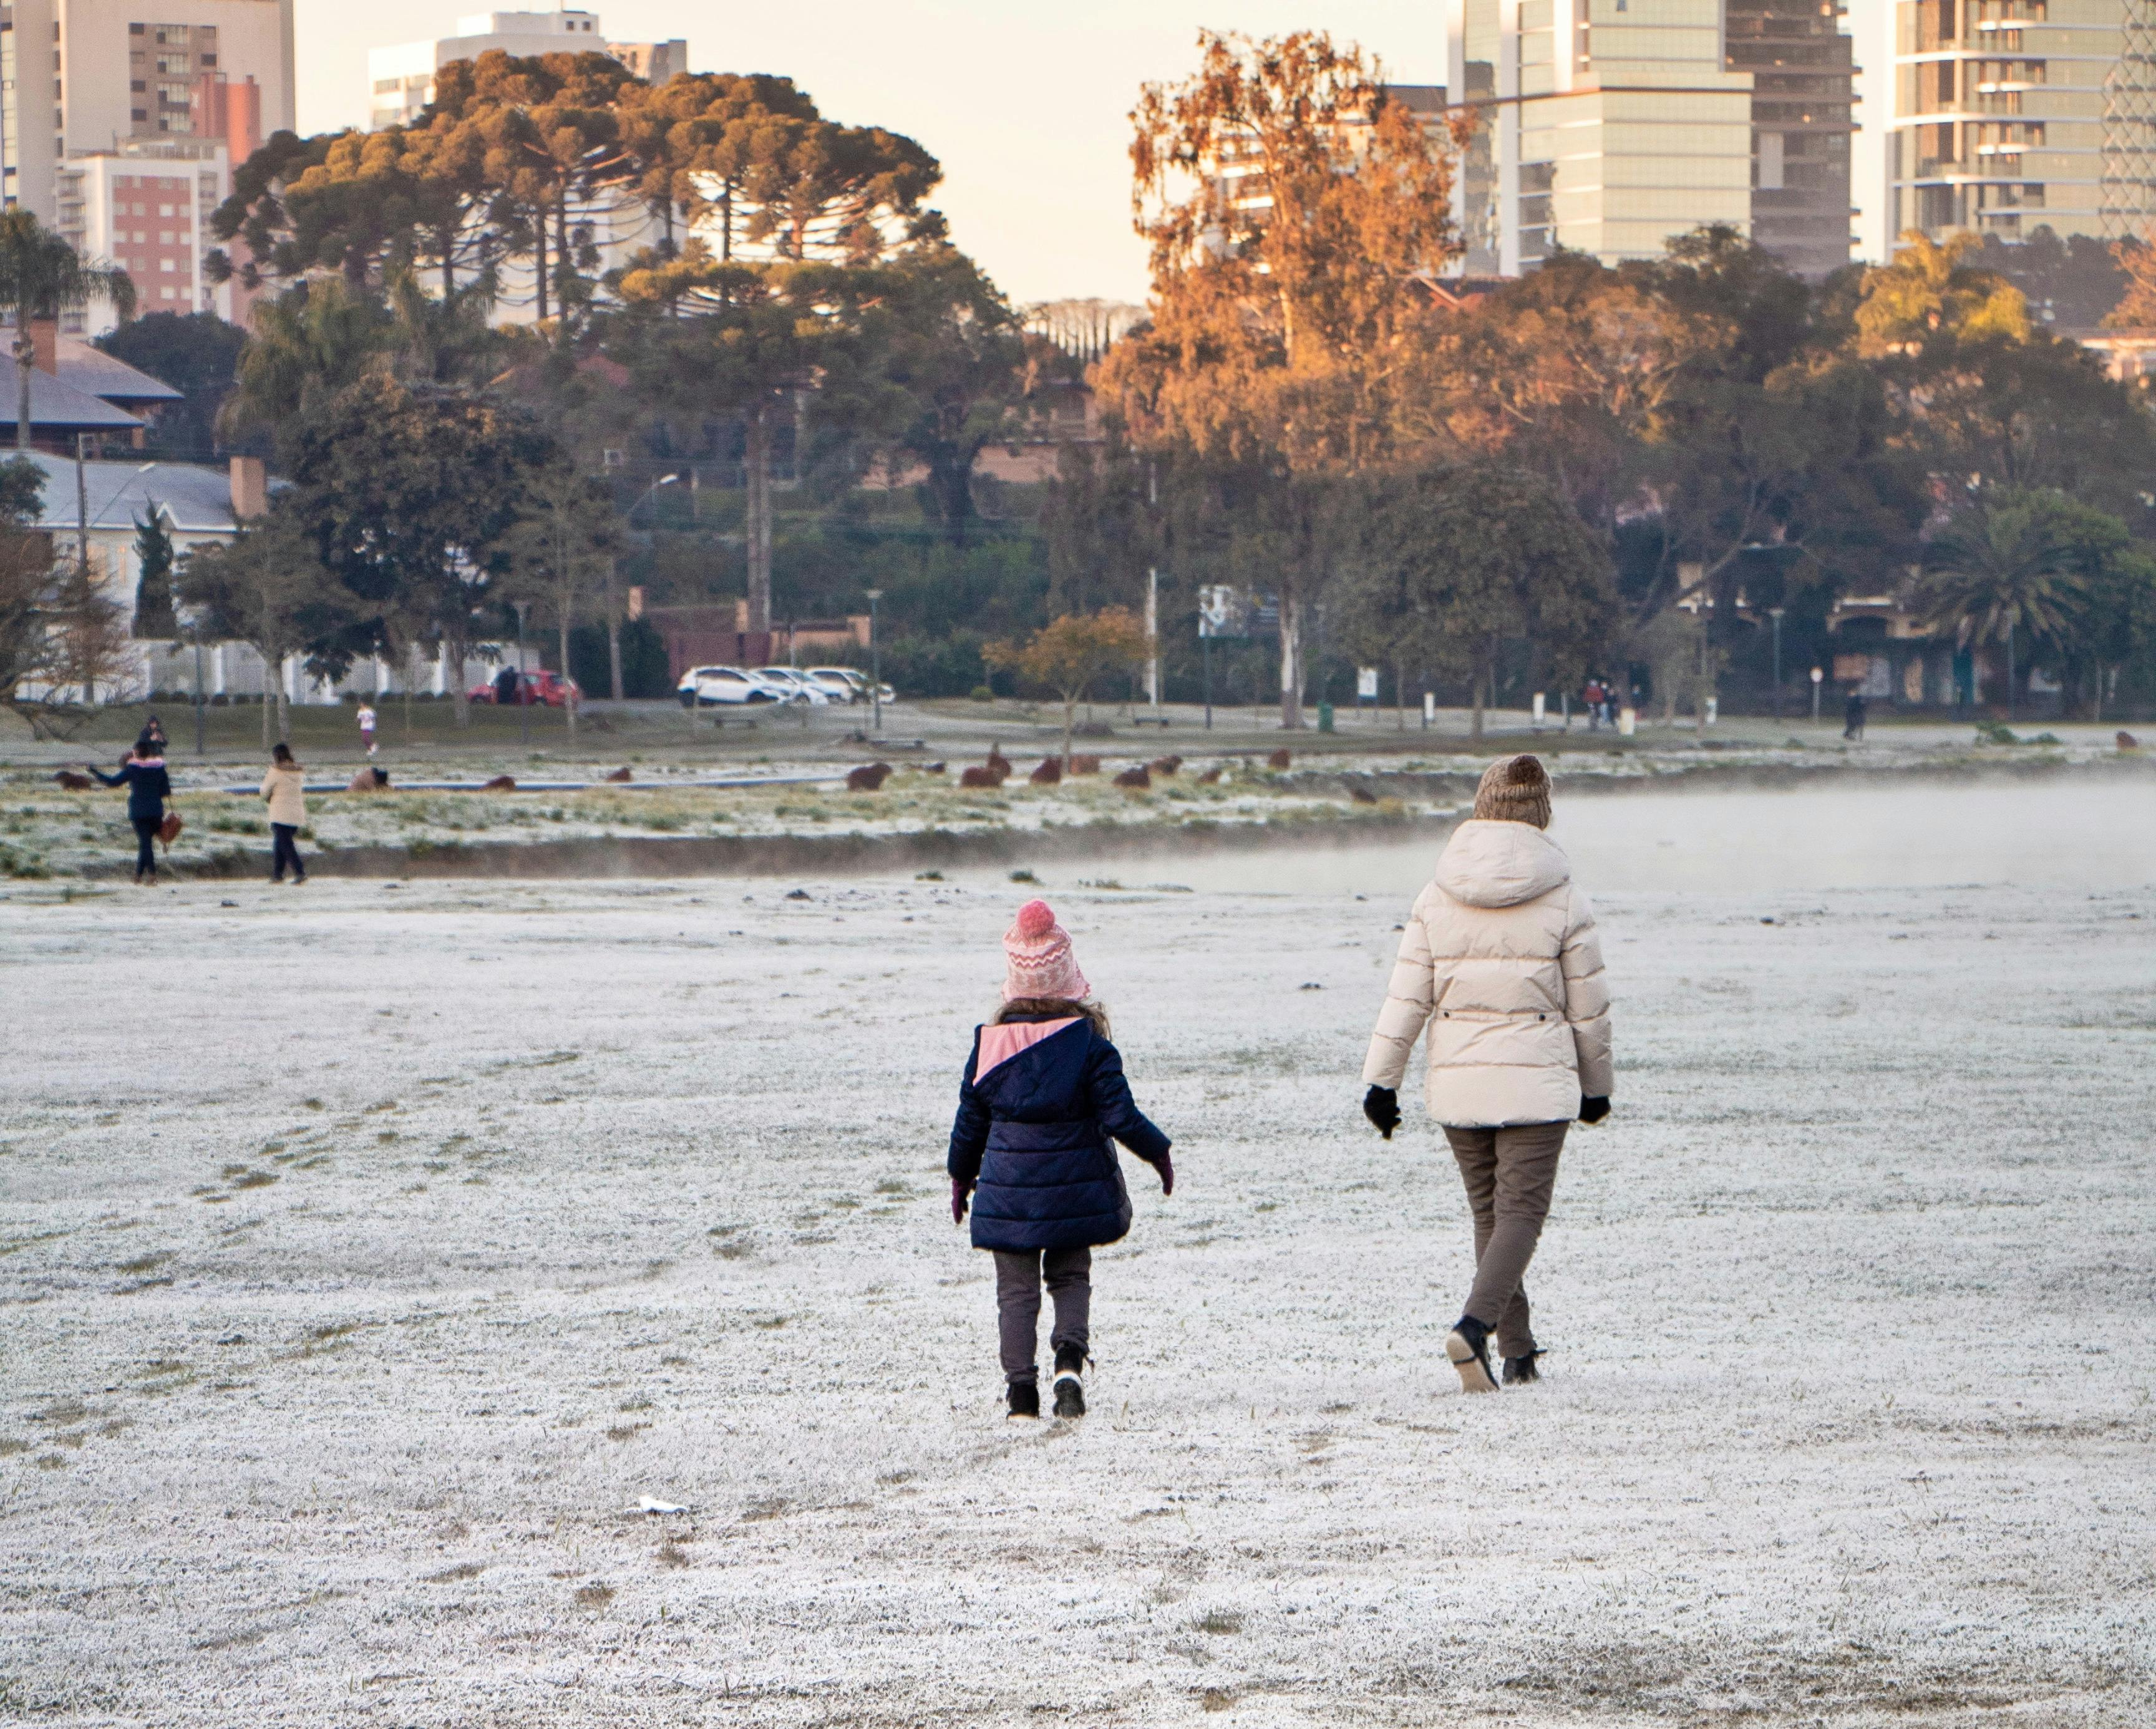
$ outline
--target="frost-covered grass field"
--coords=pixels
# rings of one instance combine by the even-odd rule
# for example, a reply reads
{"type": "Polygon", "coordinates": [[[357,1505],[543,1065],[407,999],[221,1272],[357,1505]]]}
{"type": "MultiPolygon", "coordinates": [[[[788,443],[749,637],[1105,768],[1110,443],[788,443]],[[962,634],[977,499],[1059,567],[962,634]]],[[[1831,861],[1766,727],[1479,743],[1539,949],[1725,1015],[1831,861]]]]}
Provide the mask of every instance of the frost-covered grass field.
{"type": "Polygon", "coordinates": [[[1096,1259],[1095,1413],[1075,1425],[1002,1419],[988,1265],[950,1225],[940,1161],[958,1064],[998,972],[997,939],[1022,890],[997,879],[687,885],[205,885],[64,901],[50,884],[0,895],[7,1014],[0,1142],[0,1721],[136,1725],[1499,1724],[2121,1725],[2156,1719],[2156,1299],[2149,1074],[2156,1048],[2156,819],[2147,793],[1955,793],[1941,808],[1819,794],[1575,802],[1560,828],[1599,901],[1620,996],[1617,1116],[1573,1140],[1532,1283],[1549,1379],[1469,1401],[1440,1358],[1469,1270],[1457,1177],[1420,1121],[1389,1147],[1362,1124],[1356,1070],[1399,916],[1429,849],[1117,864],[1123,892],[1041,873],[1115,1018],[1140,1100],[1178,1139],[1178,1193],[1164,1203],[1134,1163],[1135,1232],[1096,1259]]]}

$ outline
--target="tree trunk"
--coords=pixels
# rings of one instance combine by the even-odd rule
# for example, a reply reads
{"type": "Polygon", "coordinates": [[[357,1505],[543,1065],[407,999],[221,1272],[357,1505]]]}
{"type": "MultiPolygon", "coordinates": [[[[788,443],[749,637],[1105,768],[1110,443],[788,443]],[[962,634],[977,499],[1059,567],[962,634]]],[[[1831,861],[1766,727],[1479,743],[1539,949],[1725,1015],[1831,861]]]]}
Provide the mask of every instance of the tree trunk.
{"type": "Polygon", "coordinates": [[[548,265],[550,245],[546,213],[542,208],[537,213],[537,229],[533,252],[536,276],[536,310],[537,322],[543,326],[548,319],[548,265]]]}
{"type": "Polygon", "coordinates": [[[566,687],[572,676],[569,654],[571,628],[570,619],[573,605],[573,596],[565,596],[557,622],[562,675],[565,683],[564,706],[567,732],[573,737],[578,727],[577,704],[573,695],[568,693],[566,687]]]}
{"type": "Polygon", "coordinates": [[[613,700],[622,701],[624,695],[620,639],[620,623],[616,592],[617,570],[615,562],[609,559],[607,568],[606,615],[611,693],[613,700]]]}
{"type": "Polygon", "coordinates": [[[32,375],[34,369],[34,346],[28,332],[26,311],[18,305],[17,333],[14,343],[14,355],[18,373],[17,449],[28,451],[32,442],[32,375]]]}
{"type": "Polygon", "coordinates": [[[770,483],[771,436],[768,396],[759,396],[747,420],[746,448],[747,628],[750,632],[768,632],[771,628],[771,557],[772,539],[770,483]]]}
{"type": "Polygon", "coordinates": [[[1489,687],[1489,674],[1486,666],[1477,669],[1473,683],[1471,736],[1477,740],[1484,736],[1485,698],[1489,687]]]}
{"type": "Polygon", "coordinates": [[[1396,660],[1393,663],[1392,670],[1394,681],[1397,730],[1404,733],[1407,712],[1405,700],[1405,686],[1402,664],[1396,660]]]}
{"type": "Polygon", "coordinates": [[[1301,603],[1298,596],[1282,594],[1279,608],[1281,702],[1281,725],[1284,730],[1302,730],[1301,603]]]}
{"type": "Polygon", "coordinates": [[[1078,695],[1075,691],[1065,692],[1062,748],[1060,762],[1062,772],[1067,776],[1071,772],[1071,757],[1078,695]]]}
{"type": "Polygon", "coordinates": [[[453,639],[444,634],[441,646],[447,653],[447,682],[453,702],[454,721],[459,729],[469,727],[470,706],[465,685],[464,668],[467,659],[466,643],[461,635],[453,639]]]}
{"type": "Polygon", "coordinates": [[[408,743],[412,736],[413,714],[413,690],[418,680],[420,661],[418,642],[414,641],[408,645],[403,695],[403,706],[404,732],[408,743]]]}
{"type": "Polygon", "coordinates": [[[262,698],[262,744],[265,753],[275,742],[275,691],[271,680],[271,668],[274,664],[278,669],[278,676],[281,677],[282,656],[277,656],[274,661],[266,652],[264,656],[264,687],[262,698]]]}

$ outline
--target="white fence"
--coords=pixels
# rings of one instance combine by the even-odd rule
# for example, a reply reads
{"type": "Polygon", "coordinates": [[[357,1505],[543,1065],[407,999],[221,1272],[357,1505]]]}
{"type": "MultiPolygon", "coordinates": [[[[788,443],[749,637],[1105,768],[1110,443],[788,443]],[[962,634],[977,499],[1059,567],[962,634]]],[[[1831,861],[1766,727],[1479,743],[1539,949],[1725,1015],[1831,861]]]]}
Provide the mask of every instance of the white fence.
{"type": "MultiPolygon", "coordinates": [[[[385,658],[360,659],[336,683],[310,678],[300,656],[289,657],[279,668],[270,669],[254,649],[238,642],[202,645],[151,641],[141,643],[138,670],[120,690],[100,694],[116,700],[139,700],[153,691],[192,700],[198,693],[205,697],[259,700],[270,688],[279,687],[294,705],[335,705],[350,694],[382,698],[402,695],[409,688],[414,694],[447,696],[460,686],[468,690],[492,680],[503,667],[520,664],[516,644],[480,644],[455,675],[447,652],[402,662],[385,658]]],[[[539,649],[528,645],[523,652],[522,670],[537,670],[542,660],[539,649]]]]}

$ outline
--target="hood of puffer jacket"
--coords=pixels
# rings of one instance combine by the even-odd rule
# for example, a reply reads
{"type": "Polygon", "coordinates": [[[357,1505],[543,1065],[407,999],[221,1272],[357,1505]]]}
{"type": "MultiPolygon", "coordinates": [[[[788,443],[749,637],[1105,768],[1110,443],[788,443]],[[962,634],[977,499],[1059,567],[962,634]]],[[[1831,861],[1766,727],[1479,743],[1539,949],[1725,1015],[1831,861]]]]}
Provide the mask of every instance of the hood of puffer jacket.
{"type": "Polygon", "coordinates": [[[1524,823],[1471,819],[1461,823],[1455,831],[1437,863],[1434,881],[1447,894],[1466,905],[1487,908],[1510,906],[1532,900],[1570,880],[1569,859],[1543,830],[1524,823]]]}

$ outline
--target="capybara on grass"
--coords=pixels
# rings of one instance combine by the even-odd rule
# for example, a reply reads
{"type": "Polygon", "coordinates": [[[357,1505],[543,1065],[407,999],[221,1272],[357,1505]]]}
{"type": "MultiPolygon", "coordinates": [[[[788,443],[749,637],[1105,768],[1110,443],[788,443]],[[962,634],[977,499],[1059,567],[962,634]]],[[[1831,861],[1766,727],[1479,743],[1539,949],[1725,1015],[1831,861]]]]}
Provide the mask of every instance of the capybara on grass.
{"type": "Polygon", "coordinates": [[[1129,789],[1148,789],[1152,784],[1151,776],[1147,767],[1142,765],[1122,771],[1114,777],[1113,782],[1116,787],[1129,789]]]}
{"type": "Polygon", "coordinates": [[[1179,755],[1166,755],[1152,761],[1148,767],[1152,774],[1164,777],[1174,777],[1178,772],[1183,760],[1179,755]]]}
{"type": "Polygon", "coordinates": [[[515,792],[517,788],[517,783],[514,777],[507,775],[498,775],[486,782],[480,790],[486,792],[515,792]]]}
{"type": "Polygon", "coordinates": [[[1028,777],[1032,784],[1050,786],[1060,784],[1063,774],[1063,766],[1060,757],[1049,756],[1028,777]]]}
{"type": "Polygon", "coordinates": [[[880,762],[853,768],[848,774],[846,786],[849,791],[879,792],[892,772],[891,766],[886,762],[880,762]]]}
{"type": "Polygon", "coordinates": [[[95,784],[90,777],[72,770],[61,769],[51,777],[64,789],[70,791],[88,791],[95,784]]]}
{"type": "Polygon", "coordinates": [[[1090,775],[1100,773],[1101,759],[1096,755],[1073,755],[1068,759],[1067,772],[1073,775],[1090,775]]]}
{"type": "Polygon", "coordinates": [[[1287,748],[1280,748],[1270,753],[1267,760],[1269,767],[1276,770],[1284,770],[1289,767],[1291,762],[1291,753],[1287,748]]]}
{"type": "Polygon", "coordinates": [[[993,790],[1000,787],[1004,777],[992,768],[982,766],[972,766],[963,769],[958,785],[964,789],[993,790]]]}
{"type": "Polygon", "coordinates": [[[608,773],[604,778],[608,783],[628,783],[633,782],[634,778],[633,772],[629,767],[624,766],[608,773]]]}

